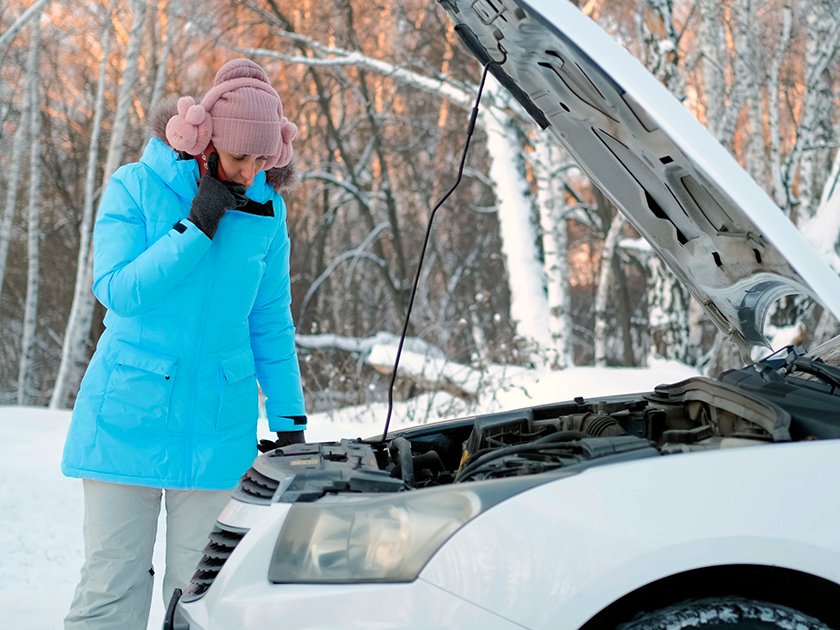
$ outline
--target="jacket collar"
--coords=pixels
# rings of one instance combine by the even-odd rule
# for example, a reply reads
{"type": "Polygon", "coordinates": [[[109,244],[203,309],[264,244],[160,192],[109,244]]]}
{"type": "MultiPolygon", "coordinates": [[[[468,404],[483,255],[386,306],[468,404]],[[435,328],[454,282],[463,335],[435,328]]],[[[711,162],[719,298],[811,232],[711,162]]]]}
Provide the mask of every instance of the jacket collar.
{"type": "MultiPolygon", "coordinates": [[[[185,160],[179,159],[177,153],[168,145],[160,139],[155,137],[148,142],[140,161],[154,171],[159,178],[180,197],[187,201],[192,200],[197,191],[198,169],[197,163],[194,159],[185,160]]],[[[254,200],[263,203],[271,197],[272,188],[266,183],[265,172],[257,173],[253,184],[247,191],[247,195],[254,200]]]]}

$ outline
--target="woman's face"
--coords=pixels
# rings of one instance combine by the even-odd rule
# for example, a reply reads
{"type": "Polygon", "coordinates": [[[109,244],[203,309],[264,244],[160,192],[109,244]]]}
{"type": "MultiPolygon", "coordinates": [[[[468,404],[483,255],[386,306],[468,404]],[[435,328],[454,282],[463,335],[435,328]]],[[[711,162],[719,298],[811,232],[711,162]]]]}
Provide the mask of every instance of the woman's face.
{"type": "Polygon", "coordinates": [[[230,181],[244,185],[247,189],[252,183],[257,173],[264,170],[267,158],[263,156],[246,155],[229,153],[221,150],[217,150],[219,159],[217,176],[221,181],[230,181]]]}

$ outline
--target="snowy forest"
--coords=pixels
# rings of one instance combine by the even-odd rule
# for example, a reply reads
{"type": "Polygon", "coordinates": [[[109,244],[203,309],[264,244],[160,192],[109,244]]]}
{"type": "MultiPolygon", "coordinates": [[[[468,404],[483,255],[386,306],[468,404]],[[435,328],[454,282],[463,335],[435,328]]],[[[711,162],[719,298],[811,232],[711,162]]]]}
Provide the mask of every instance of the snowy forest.
{"type": "MultiPolygon", "coordinates": [[[[91,293],[91,232],[100,193],[117,166],[138,159],[150,135],[147,118],[156,103],[170,95],[200,95],[224,60],[248,56],[271,72],[288,116],[300,127],[295,145],[298,183],[286,196],[292,245],[293,313],[309,411],[384,400],[393,366],[389,348],[401,331],[430,210],[454,181],[481,69],[459,42],[437,0],[169,0],[11,0],[0,5],[0,403],[69,408],[101,331],[103,311],[91,293]]],[[[462,183],[436,217],[409,329],[409,349],[435,369],[407,369],[397,382],[400,398],[443,388],[469,403],[476,382],[452,377],[451,366],[467,366],[474,380],[491,366],[644,366],[656,358],[674,359],[710,374],[736,365],[741,359],[631,227],[559,146],[496,86],[488,84],[462,183]]],[[[587,0],[578,5],[652,71],[743,165],[831,264],[839,272],[840,208],[838,140],[840,1],[831,0],[587,0]]],[[[811,302],[789,299],[778,304],[771,321],[780,338],[811,345],[835,333],[836,323],[811,302]]]]}

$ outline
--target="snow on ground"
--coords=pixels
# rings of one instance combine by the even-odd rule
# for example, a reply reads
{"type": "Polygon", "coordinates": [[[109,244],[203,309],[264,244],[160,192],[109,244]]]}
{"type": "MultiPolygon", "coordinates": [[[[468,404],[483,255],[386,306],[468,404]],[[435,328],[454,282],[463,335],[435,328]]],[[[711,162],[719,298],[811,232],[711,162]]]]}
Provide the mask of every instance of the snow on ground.
{"type": "MultiPolygon", "coordinates": [[[[59,465],[70,413],[36,408],[0,407],[0,536],[0,627],[21,630],[58,630],[69,605],[82,563],[82,522],[83,514],[81,481],[61,476],[59,465]]],[[[395,407],[391,428],[479,411],[508,409],[586,396],[647,391],[657,384],[678,381],[697,374],[690,368],[674,362],[661,362],[647,369],[576,368],[540,374],[519,368],[498,369],[493,376],[494,383],[486,383],[478,391],[491,392],[480,397],[477,407],[467,410],[461,401],[446,394],[426,395],[395,407]]],[[[386,410],[383,404],[312,415],[307,433],[308,441],[327,441],[347,437],[367,437],[381,433],[386,410]]],[[[149,628],[160,628],[164,608],[160,591],[164,566],[162,546],[155,549],[156,586],[149,628]]],[[[270,436],[263,422],[261,435],[270,436]]],[[[165,529],[161,521],[159,534],[165,529]]]]}

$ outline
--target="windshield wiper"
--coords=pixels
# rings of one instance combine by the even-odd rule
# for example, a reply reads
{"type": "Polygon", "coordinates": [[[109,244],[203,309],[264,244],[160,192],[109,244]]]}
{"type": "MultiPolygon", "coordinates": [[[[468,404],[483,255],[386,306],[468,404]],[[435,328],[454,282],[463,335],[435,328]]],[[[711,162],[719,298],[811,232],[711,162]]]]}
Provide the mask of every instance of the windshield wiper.
{"type": "Polygon", "coordinates": [[[804,372],[812,375],[832,386],[831,394],[835,392],[836,388],[840,387],[840,369],[829,365],[820,359],[814,359],[804,356],[795,359],[793,363],[793,370],[790,371],[804,372]]]}
{"type": "Polygon", "coordinates": [[[775,380],[784,376],[789,376],[795,373],[806,373],[824,382],[832,387],[831,393],[833,394],[836,388],[840,388],[840,369],[825,363],[822,359],[808,357],[803,349],[797,346],[787,346],[755,363],[755,367],[766,380],[775,380]],[[777,356],[784,352],[784,356],[777,356]]]}

